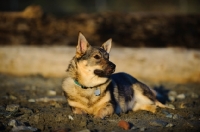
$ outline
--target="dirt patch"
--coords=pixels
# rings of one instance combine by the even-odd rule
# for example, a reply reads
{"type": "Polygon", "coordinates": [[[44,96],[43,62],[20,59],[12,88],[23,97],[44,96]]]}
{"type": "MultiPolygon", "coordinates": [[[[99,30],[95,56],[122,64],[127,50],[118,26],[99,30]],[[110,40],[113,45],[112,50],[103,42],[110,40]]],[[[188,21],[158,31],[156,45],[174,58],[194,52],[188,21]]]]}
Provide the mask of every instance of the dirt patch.
{"type": "Polygon", "coordinates": [[[68,105],[62,93],[61,86],[63,78],[46,78],[39,76],[15,77],[1,74],[0,77],[0,125],[0,131],[14,131],[18,130],[31,131],[86,131],[126,131],[119,127],[118,126],[118,121],[123,120],[129,122],[132,130],[137,131],[198,131],[200,128],[200,104],[199,100],[200,92],[200,84],[173,84],[169,82],[158,84],[147,82],[147,84],[159,91],[164,97],[168,99],[166,103],[176,108],[175,110],[169,109],[158,109],[158,113],[154,114],[144,111],[123,113],[120,115],[114,115],[105,119],[95,119],[91,116],[87,115],[74,115],[68,105]]]}

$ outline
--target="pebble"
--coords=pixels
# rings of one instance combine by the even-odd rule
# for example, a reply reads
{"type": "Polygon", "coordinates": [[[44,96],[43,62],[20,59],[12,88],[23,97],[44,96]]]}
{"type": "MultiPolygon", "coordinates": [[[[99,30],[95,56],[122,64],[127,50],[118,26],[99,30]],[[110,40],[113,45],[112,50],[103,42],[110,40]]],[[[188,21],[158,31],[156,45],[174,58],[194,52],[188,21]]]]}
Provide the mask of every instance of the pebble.
{"type": "Polygon", "coordinates": [[[170,113],[165,116],[168,118],[172,118],[174,116],[170,113]]]}
{"type": "Polygon", "coordinates": [[[10,96],[8,98],[12,100],[16,100],[18,98],[12,95],[8,95],[10,96]]]}
{"type": "Polygon", "coordinates": [[[39,130],[36,128],[34,128],[30,126],[25,126],[25,125],[21,123],[16,120],[13,119],[9,121],[8,125],[13,127],[11,131],[13,132],[26,131],[34,131],[32,132],[39,130]]]}
{"type": "Polygon", "coordinates": [[[130,130],[135,130],[139,128],[135,126],[134,126],[130,128],[132,129],[130,130]]]}
{"type": "Polygon", "coordinates": [[[17,121],[13,119],[8,122],[8,126],[16,127],[17,125],[17,121]]]}
{"type": "Polygon", "coordinates": [[[7,105],[6,110],[7,111],[11,112],[16,111],[19,109],[19,105],[17,104],[10,104],[12,105],[7,105]]]}
{"type": "Polygon", "coordinates": [[[177,96],[177,92],[175,91],[169,91],[168,95],[171,96],[175,96],[173,97],[177,96]]]}
{"type": "Polygon", "coordinates": [[[174,102],[176,98],[175,97],[170,95],[171,96],[168,96],[169,101],[174,102]]]}
{"type": "Polygon", "coordinates": [[[56,96],[56,94],[57,94],[55,90],[50,90],[46,93],[50,96],[56,96]]]}
{"type": "Polygon", "coordinates": [[[147,128],[144,127],[140,128],[140,131],[145,131],[146,129],[147,128]]]}
{"type": "Polygon", "coordinates": [[[130,128],[130,126],[128,122],[123,120],[122,120],[118,122],[118,126],[124,129],[125,130],[129,130],[130,128]]]}
{"type": "Polygon", "coordinates": [[[173,119],[179,119],[179,116],[176,114],[174,114],[173,117],[173,119]]]}
{"type": "Polygon", "coordinates": [[[176,96],[176,98],[182,100],[183,98],[184,100],[186,96],[185,95],[185,94],[180,94],[176,96]]]}
{"type": "Polygon", "coordinates": [[[172,123],[168,123],[165,127],[173,127],[174,125],[172,123]]]}
{"type": "Polygon", "coordinates": [[[33,103],[37,101],[34,99],[29,99],[28,102],[32,102],[33,103]]]}
{"type": "Polygon", "coordinates": [[[11,131],[13,132],[26,131],[32,131],[33,132],[39,130],[36,128],[34,128],[30,126],[16,126],[18,127],[13,127],[11,131]]]}
{"type": "Polygon", "coordinates": [[[173,102],[175,101],[177,94],[177,92],[175,91],[169,91],[168,95],[168,99],[173,102]]]}
{"type": "Polygon", "coordinates": [[[74,120],[74,118],[70,115],[68,115],[68,117],[70,120],[74,120]]]}
{"type": "Polygon", "coordinates": [[[158,127],[165,127],[168,123],[164,121],[160,120],[155,120],[153,121],[152,122],[151,120],[150,125],[158,127]]]}

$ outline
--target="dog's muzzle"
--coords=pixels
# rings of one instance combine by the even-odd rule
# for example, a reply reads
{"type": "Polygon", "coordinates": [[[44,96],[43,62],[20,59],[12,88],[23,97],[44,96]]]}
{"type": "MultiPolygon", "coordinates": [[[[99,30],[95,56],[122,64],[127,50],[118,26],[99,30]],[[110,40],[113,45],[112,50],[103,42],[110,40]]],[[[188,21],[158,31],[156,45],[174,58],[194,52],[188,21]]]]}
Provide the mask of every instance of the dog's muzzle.
{"type": "Polygon", "coordinates": [[[110,62],[108,62],[107,67],[106,66],[104,70],[100,70],[98,69],[94,70],[94,73],[99,76],[101,77],[105,77],[110,75],[115,72],[116,65],[114,63],[110,62]]]}

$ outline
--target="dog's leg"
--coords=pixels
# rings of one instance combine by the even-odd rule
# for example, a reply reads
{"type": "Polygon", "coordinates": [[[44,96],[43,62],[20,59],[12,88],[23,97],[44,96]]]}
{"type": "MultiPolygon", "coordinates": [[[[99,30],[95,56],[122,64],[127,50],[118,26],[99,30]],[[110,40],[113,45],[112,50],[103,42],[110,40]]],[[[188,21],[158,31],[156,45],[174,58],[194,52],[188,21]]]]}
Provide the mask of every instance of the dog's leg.
{"type": "Polygon", "coordinates": [[[103,119],[105,117],[113,114],[114,112],[114,107],[111,103],[107,103],[102,107],[101,105],[101,108],[97,110],[98,111],[94,113],[95,118],[99,118],[103,119]]]}
{"type": "MultiPolygon", "coordinates": [[[[163,104],[158,101],[154,101],[156,102],[153,104],[142,104],[136,103],[133,108],[132,110],[135,111],[140,110],[144,110],[149,111],[153,113],[157,112],[156,111],[157,106],[158,107],[163,108],[169,108],[169,107],[163,104]]],[[[171,107],[170,109],[172,109],[171,107]]]]}
{"type": "Polygon", "coordinates": [[[133,109],[133,111],[144,110],[149,111],[153,113],[157,112],[156,111],[156,105],[154,104],[140,104],[136,103],[133,109]]]}

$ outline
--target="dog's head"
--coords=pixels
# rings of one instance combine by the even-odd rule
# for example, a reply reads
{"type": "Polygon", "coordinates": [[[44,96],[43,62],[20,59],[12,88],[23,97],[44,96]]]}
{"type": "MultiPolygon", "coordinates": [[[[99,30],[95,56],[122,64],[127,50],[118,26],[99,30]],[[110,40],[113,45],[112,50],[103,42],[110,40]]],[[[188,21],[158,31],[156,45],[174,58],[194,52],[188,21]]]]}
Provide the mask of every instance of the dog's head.
{"type": "Polygon", "coordinates": [[[107,40],[106,42],[102,44],[102,46],[98,48],[94,47],[91,46],[83,35],[82,33],[79,33],[78,39],[78,43],[76,49],[76,54],[75,56],[77,60],[77,66],[79,70],[79,74],[88,74],[88,76],[92,74],[99,77],[107,77],[113,73],[114,73],[116,65],[109,61],[109,51],[110,53],[112,39],[107,40]]]}

